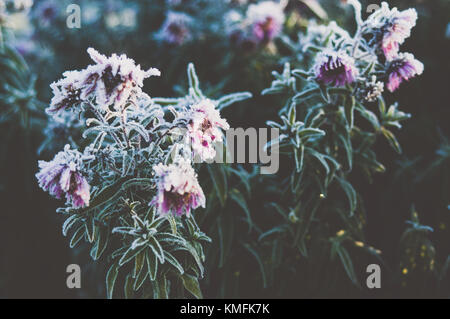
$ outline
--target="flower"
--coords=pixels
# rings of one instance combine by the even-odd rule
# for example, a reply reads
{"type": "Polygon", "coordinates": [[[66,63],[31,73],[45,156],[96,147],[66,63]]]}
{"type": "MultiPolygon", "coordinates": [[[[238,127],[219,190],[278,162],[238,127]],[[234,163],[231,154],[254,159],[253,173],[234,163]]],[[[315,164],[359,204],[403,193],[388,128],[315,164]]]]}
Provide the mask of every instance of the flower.
{"type": "Polygon", "coordinates": [[[216,151],[213,143],[222,142],[223,138],[222,130],[228,130],[230,127],[226,120],[221,118],[219,110],[215,109],[215,105],[210,99],[206,99],[192,106],[188,111],[187,117],[191,120],[188,125],[188,137],[190,141],[194,155],[198,155],[202,161],[213,159],[216,155],[216,151]]]}
{"type": "Polygon", "coordinates": [[[393,59],[397,56],[399,49],[399,45],[403,43],[411,34],[411,30],[416,24],[417,18],[418,18],[416,10],[412,8],[399,12],[397,8],[389,9],[388,4],[384,1],[381,8],[370,16],[367,21],[370,30],[374,35],[372,42],[377,42],[377,44],[382,50],[387,60],[389,61],[393,59]]]}
{"type": "Polygon", "coordinates": [[[39,161],[39,166],[40,170],[36,175],[40,186],[44,191],[48,191],[53,196],[60,199],[65,195],[67,201],[72,203],[73,207],[78,208],[89,206],[90,196],[90,187],[85,176],[81,171],[83,158],[82,154],[75,150],[70,150],[70,146],[66,145],[65,150],[57,154],[53,160],[49,162],[43,161],[39,161]]]}
{"type": "Polygon", "coordinates": [[[388,78],[386,86],[391,93],[397,90],[400,85],[404,80],[408,80],[412,78],[417,75],[421,75],[424,70],[424,65],[414,57],[414,55],[410,53],[400,53],[396,59],[390,62],[387,71],[388,78]]]}
{"type": "Polygon", "coordinates": [[[200,207],[205,207],[205,197],[203,191],[198,182],[196,174],[189,161],[182,158],[175,164],[165,165],[161,163],[153,167],[157,183],[157,193],[150,204],[155,205],[159,214],[164,215],[171,212],[179,216],[185,214],[189,216],[192,209],[200,207]]]}
{"type": "Polygon", "coordinates": [[[338,86],[343,86],[354,82],[359,72],[355,65],[355,60],[346,54],[347,53],[327,50],[328,51],[321,52],[316,58],[314,67],[315,76],[317,81],[327,85],[338,86]]]}
{"type": "Polygon", "coordinates": [[[379,96],[381,96],[384,91],[384,83],[380,81],[377,81],[377,78],[374,74],[370,79],[366,79],[362,84],[361,82],[361,87],[358,88],[357,93],[358,98],[365,100],[369,102],[373,102],[376,101],[379,96]]]}
{"type": "Polygon", "coordinates": [[[190,40],[192,36],[190,28],[190,24],[192,23],[192,18],[184,13],[179,13],[171,11],[167,13],[167,17],[160,30],[157,37],[161,39],[161,40],[170,44],[181,45],[186,42],[190,40]]]}
{"type": "Polygon", "coordinates": [[[247,14],[247,19],[251,27],[252,32],[254,37],[260,42],[266,42],[270,41],[279,35],[282,30],[283,25],[285,20],[285,16],[283,10],[283,6],[278,3],[271,1],[264,1],[257,4],[251,4],[248,9],[247,14]]]}
{"type": "Polygon", "coordinates": [[[84,80],[81,97],[85,99],[94,92],[95,94],[97,103],[105,107],[112,105],[118,108],[124,104],[133,92],[137,92],[143,85],[143,79],[153,76],[160,76],[160,71],[154,68],[145,71],[141,69],[140,65],[136,66],[135,61],[126,57],[126,55],[119,55],[114,54],[109,58],[101,54],[93,48],[89,48],[87,52],[96,64],[88,67],[85,71],[86,76],[84,80]]]}
{"type": "Polygon", "coordinates": [[[154,68],[144,71],[140,68],[140,64],[136,66],[134,60],[128,58],[124,55],[118,56],[114,54],[109,58],[100,54],[94,48],[89,48],[87,51],[96,64],[88,66],[86,69],[79,71],[68,71],[63,74],[64,78],[51,84],[54,96],[47,111],[49,113],[54,113],[61,110],[65,110],[95,98],[97,103],[101,109],[108,109],[112,104],[117,110],[128,100],[135,95],[140,94],[144,79],[153,76],[160,76],[160,71],[154,68]]]}
{"type": "Polygon", "coordinates": [[[63,79],[53,83],[50,86],[53,92],[53,97],[50,104],[50,107],[46,109],[46,112],[50,114],[55,113],[61,110],[66,110],[71,108],[81,103],[81,91],[83,83],[82,82],[83,73],[80,71],[68,71],[63,73],[63,79]]]}

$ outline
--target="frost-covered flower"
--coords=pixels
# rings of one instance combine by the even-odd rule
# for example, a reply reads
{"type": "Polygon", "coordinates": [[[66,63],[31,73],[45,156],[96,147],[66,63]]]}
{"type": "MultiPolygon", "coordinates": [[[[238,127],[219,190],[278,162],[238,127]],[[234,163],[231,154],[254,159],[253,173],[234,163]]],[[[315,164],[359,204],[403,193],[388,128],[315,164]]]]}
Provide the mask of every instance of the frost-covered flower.
{"type": "Polygon", "coordinates": [[[134,60],[127,58],[126,55],[119,55],[114,54],[110,57],[101,54],[93,48],[89,48],[87,52],[96,64],[88,67],[85,71],[86,78],[84,79],[81,98],[86,99],[90,94],[94,93],[96,98],[97,103],[104,107],[113,105],[117,108],[124,104],[129,98],[132,93],[138,91],[143,85],[143,79],[153,76],[160,76],[160,71],[154,68],[145,71],[141,69],[140,65],[136,65],[134,60]]]}
{"type": "Polygon", "coordinates": [[[247,13],[247,20],[251,27],[253,36],[260,42],[270,41],[279,35],[282,30],[283,25],[285,20],[285,15],[283,11],[283,6],[278,3],[271,1],[264,1],[257,4],[253,4],[249,6],[247,13]]]}
{"type": "Polygon", "coordinates": [[[390,9],[387,3],[383,1],[382,7],[368,18],[367,23],[370,33],[373,33],[374,37],[372,40],[372,44],[375,42],[382,50],[385,55],[387,60],[392,60],[398,55],[399,47],[411,34],[411,30],[416,24],[417,18],[418,18],[416,10],[412,8],[402,11],[400,11],[396,8],[390,9]]]}
{"type": "Polygon", "coordinates": [[[157,208],[159,214],[164,215],[171,212],[179,216],[185,214],[189,217],[191,210],[200,207],[205,207],[206,200],[203,191],[198,182],[196,174],[189,161],[182,158],[175,164],[165,165],[161,163],[153,167],[157,182],[157,193],[151,203],[157,208]]]}
{"type": "Polygon", "coordinates": [[[212,159],[216,156],[215,143],[222,142],[223,138],[223,134],[222,130],[228,130],[230,127],[225,119],[221,118],[219,110],[215,109],[215,105],[210,99],[206,99],[191,107],[188,111],[187,117],[191,120],[188,125],[188,137],[190,141],[194,156],[199,156],[202,161],[212,159]]]}
{"type": "Polygon", "coordinates": [[[96,64],[88,66],[88,68],[81,71],[68,71],[63,74],[64,78],[52,84],[51,86],[54,96],[48,109],[47,112],[52,113],[62,110],[68,109],[76,105],[95,97],[97,105],[102,109],[106,109],[113,104],[117,109],[124,104],[134,93],[139,93],[145,78],[152,76],[160,76],[160,71],[153,68],[147,71],[142,70],[139,65],[136,66],[134,60],[128,58],[124,55],[119,56],[114,54],[109,58],[99,53],[94,48],[89,48],[87,51],[96,64]]]}
{"type": "Polygon", "coordinates": [[[424,65],[414,57],[414,55],[410,53],[400,53],[396,59],[390,62],[387,71],[387,77],[388,77],[386,85],[390,92],[397,90],[401,83],[423,73],[424,69],[424,65]]]}
{"type": "Polygon", "coordinates": [[[73,207],[78,208],[89,206],[90,196],[90,186],[85,176],[82,171],[83,159],[83,155],[76,150],[70,150],[70,146],[68,144],[63,151],[57,154],[53,160],[49,162],[43,161],[39,161],[39,166],[40,170],[36,175],[40,186],[43,190],[47,191],[53,196],[60,199],[65,195],[67,202],[72,203],[73,207]]]}
{"type": "Polygon", "coordinates": [[[324,84],[334,86],[344,86],[354,82],[359,72],[355,65],[355,60],[344,52],[339,52],[328,50],[318,54],[315,61],[314,69],[316,80],[324,84]]]}
{"type": "Polygon", "coordinates": [[[362,83],[361,87],[358,88],[357,93],[358,98],[365,100],[369,102],[374,102],[380,96],[381,96],[384,91],[384,83],[380,81],[377,81],[377,76],[373,75],[370,80],[366,80],[366,81],[362,83]]]}
{"type": "Polygon", "coordinates": [[[161,40],[170,44],[181,45],[186,42],[190,40],[192,37],[191,25],[193,21],[191,17],[186,14],[170,11],[167,15],[166,19],[163,24],[157,36],[161,40]]]}
{"type": "Polygon", "coordinates": [[[51,114],[57,112],[61,110],[67,110],[73,107],[78,105],[81,101],[81,91],[83,84],[83,72],[79,71],[67,71],[63,73],[63,78],[60,80],[51,84],[50,86],[53,92],[53,97],[50,104],[50,107],[46,109],[47,113],[51,114]]]}

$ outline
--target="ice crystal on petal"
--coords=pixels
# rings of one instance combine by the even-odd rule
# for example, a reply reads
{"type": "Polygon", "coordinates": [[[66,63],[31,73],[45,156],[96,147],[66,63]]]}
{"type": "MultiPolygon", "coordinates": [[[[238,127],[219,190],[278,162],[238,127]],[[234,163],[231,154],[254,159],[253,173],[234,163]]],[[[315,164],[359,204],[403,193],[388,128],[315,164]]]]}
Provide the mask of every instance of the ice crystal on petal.
{"type": "Polygon", "coordinates": [[[153,167],[155,173],[157,188],[157,193],[151,203],[157,208],[159,214],[164,215],[170,213],[180,216],[185,214],[189,217],[191,210],[200,207],[205,207],[205,197],[203,191],[198,182],[196,174],[189,161],[182,158],[175,164],[165,165],[161,163],[153,167]]]}
{"type": "Polygon", "coordinates": [[[343,86],[354,82],[358,74],[358,69],[356,68],[354,59],[349,56],[344,52],[339,52],[328,50],[320,53],[316,58],[314,69],[316,80],[321,83],[334,86],[343,86]]]}
{"type": "Polygon", "coordinates": [[[400,53],[396,59],[390,62],[387,72],[388,79],[386,85],[389,91],[393,92],[398,89],[401,83],[423,73],[424,69],[424,65],[414,57],[414,55],[410,53],[400,53]]]}
{"type": "Polygon", "coordinates": [[[190,120],[188,127],[188,134],[194,155],[195,156],[199,156],[202,161],[212,159],[216,156],[215,143],[223,142],[223,134],[222,130],[229,130],[229,125],[225,119],[221,118],[219,110],[216,109],[215,104],[210,100],[206,99],[192,106],[187,112],[187,116],[190,120]]]}
{"type": "Polygon", "coordinates": [[[89,205],[90,197],[90,186],[82,170],[83,160],[83,155],[76,150],[71,150],[68,144],[63,151],[57,154],[53,160],[49,162],[43,161],[39,161],[39,166],[40,170],[36,175],[40,186],[43,190],[47,191],[53,196],[60,199],[65,195],[67,202],[72,203],[73,207],[78,208],[84,207],[89,205]]]}

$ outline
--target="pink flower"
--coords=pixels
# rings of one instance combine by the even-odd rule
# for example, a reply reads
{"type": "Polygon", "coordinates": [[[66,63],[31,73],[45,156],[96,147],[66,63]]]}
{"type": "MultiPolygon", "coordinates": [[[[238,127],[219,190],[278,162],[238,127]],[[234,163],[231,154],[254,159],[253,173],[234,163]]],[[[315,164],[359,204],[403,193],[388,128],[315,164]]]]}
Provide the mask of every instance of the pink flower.
{"type": "Polygon", "coordinates": [[[143,71],[140,66],[135,64],[134,60],[128,58],[124,55],[119,56],[114,54],[109,58],[101,54],[91,47],[87,51],[92,59],[96,64],[88,67],[85,72],[86,77],[83,83],[83,87],[81,97],[85,100],[90,94],[95,93],[97,103],[106,107],[113,105],[117,108],[122,105],[127,101],[132,93],[143,86],[143,80],[151,76],[160,76],[160,71],[153,68],[147,71],[143,71]]]}
{"type": "Polygon", "coordinates": [[[414,77],[414,76],[422,74],[424,69],[424,65],[419,61],[410,53],[400,53],[396,59],[390,62],[387,72],[388,78],[387,85],[388,91],[393,92],[399,88],[400,84],[404,81],[414,77]]]}
{"type": "Polygon", "coordinates": [[[319,53],[316,59],[314,68],[315,76],[317,81],[327,85],[338,86],[344,86],[354,82],[359,72],[355,65],[354,59],[349,56],[344,52],[327,51],[319,53]]]}
{"type": "Polygon", "coordinates": [[[72,203],[73,207],[78,208],[89,206],[90,196],[90,186],[88,183],[86,178],[81,171],[82,157],[81,153],[75,150],[70,150],[70,146],[66,146],[64,150],[56,155],[54,159],[49,162],[43,161],[39,161],[39,166],[40,170],[36,175],[40,186],[44,191],[48,191],[53,196],[60,199],[65,195],[67,201],[72,203]]]}
{"type": "Polygon", "coordinates": [[[136,67],[134,60],[128,58],[124,55],[118,56],[114,54],[109,58],[100,54],[94,48],[89,48],[87,51],[96,64],[88,66],[86,69],[79,71],[69,71],[64,73],[64,78],[52,84],[51,87],[54,95],[50,106],[47,110],[48,113],[54,113],[59,111],[68,109],[72,107],[94,99],[101,109],[108,109],[112,104],[116,109],[120,107],[133,96],[140,91],[143,85],[143,80],[151,76],[160,76],[159,70],[153,68],[147,71],[143,71],[138,64],[136,67]]]}
{"type": "Polygon", "coordinates": [[[271,1],[264,1],[257,4],[253,4],[249,6],[247,13],[247,18],[248,22],[251,26],[253,35],[258,42],[269,42],[280,34],[285,20],[285,16],[283,11],[283,7],[278,3],[271,1]]]}
{"type": "Polygon", "coordinates": [[[415,9],[410,9],[399,12],[397,8],[389,9],[388,3],[384,2],[380,10],[377,11],[368,18],[367,23],[372,33],[374,33],[374,40],[377,41],[388,61],[394,59],[397,55],[399,51],[399,47],[411,34],[412,28],[416,25],[417,17],[417,13],[415,9]]]}
{"type": "Polygon", "coordinates": [[[178,163],[167,165],[161,163],[153,167],[157,183],[157,193],[150,204],[155,205],[159,214],[164,215],[171,212],[179,216],[185,214],[189,217],[191,210],[200,207],[205,207],[206,200],[203,191],[198,182],[196,174],[189,161],[181,159],[178,163]]]}
{"type": "Polygon", "coordinates": [[[198,104],[192,106],[188,112],[187,116],[190,118],[190,122],[188,126],[188,136],[189,136],[194,156],[198,155],[202,161],[213,159],[216,155],[216,151],[214,147],[214,143],[221,142],[223,141],[223,134],[222,130],[228,130],[230,127],[226,120],[221,118],[220,113],[215,107],[214,103],[210,99],[206,99],[198,104]]]}
{"type": "Polygon", "coordinates": [[[181,45],[186,42],[190,40],[192,37],[190,25],[193,23],[192,18],[187,15],[183,13],[179,13],[170,11],[157,36],[163,41],[167,43],[177,45],[181,45]]]}

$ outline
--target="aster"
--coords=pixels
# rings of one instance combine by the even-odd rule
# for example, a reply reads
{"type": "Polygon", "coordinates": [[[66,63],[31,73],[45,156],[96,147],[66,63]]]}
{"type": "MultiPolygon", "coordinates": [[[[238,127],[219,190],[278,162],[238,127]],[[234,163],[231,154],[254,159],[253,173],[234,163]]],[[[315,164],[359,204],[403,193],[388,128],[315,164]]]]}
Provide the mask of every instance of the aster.
{"type": "Polygon", "coordinates": [[[381,9],[371,15],[366,22],[370,33],[374,34],[374,37],[371,42],[379,46],[383,52],[387,60],[391,60],[395,58],[398,53],[400,45],[404,43],[405,39],[410,37],[412,28],[416,25],[417,18],[418,18],[416,10],[412,8],[402,11],[400,11],[396,8],[389,9],[388,3],[384,2],[383,1],[381,9]]]}
{"type": "Polygon", "coordinates": [[[212,159],[216,156],[215,143],[222,142],[223,140],[223,134],[222,130],[228,130],[230,127],[225,119],[221,118],[219,110],[217,110],[214,103],[210,99],[206,99],[192,106],[188,111],[186,116],[190,119],[188,126],[188,134],[194,155],[195,156],[199,156],[202,161],[212,159]]]}
{"type": "Polygon", "coordinates": [[[158,38],[167,43],[175,45],[181,45],[190,40],[192,37],[190,26],[192,22],[192,18],[184,13],[180,13],[169,11],[166,18],[158,34],[158,38]]]}
{"type": "Polygon", "coordinates": [[[119,55],[114,54],[110,57],[101,54],[93,48],[89,48],[87,51],[91,58],[97,64],[89,66],[85,71],[86,75],[83,85],[81,97],[85,99],[92,94],[95,94],[96,102],[102,106],[107,107],[113,104],[117,109],[129,99],[133,92],[137,92],[142,88],[144,79],[153,76],[160,76],[160,71],[154,68],[145,71],[141,69],[140,65],[136,65],[134,60],[126,57],[126,55],[119,55]]]}
{"type": "Polygon", "coordinates": [[[320,53],[316,58],[314,68],[315,77],[318,82],[328,85],[337,86],[344,86],[354,82],[359,73],[357,68],[356,68],[354,59],[344,52],[341,52],[328,50],[320,53]]]}
{"type": "Polygon", "coordinates": [[[73,207],[78,208],[89,206],[90,196],[90,186],[85,175],[82,171],[83,159],[83,155],[76,150],[70,150],[70,146],[66,145],[64,151],[58,153],[53,160],[48,162],[44,161],[39,161],[39,166],[40,170],[36,175],[40,186],[44,191],[48,191],[51,195],[59,199],[66,197],[67,202],[72,203],[73,207]]]}
{"type": "Polygon", "coordinates": [[[189,161],[181,158],[176,164],[165,165],[161,163],[153,167],[155,175],[157,187],[157,193],[151,202],[157,209],[159,214],[164,215],[171,213],[181,216],[185,214],[190,217],[191,210],[201,207],[205,207],[205,197],[203,191],[198,182],[196,174],[189,161]]]}
{"type": "Polygon", "coordinates": [[[390,62],[387,71],[387,77],[388,77],[386,86],[391,93],[398,89],[401,83],[423,73],[424,69],[424,65],[419,60],[415,59],[414,55],[410,53],[400,53],[397,58],[390,62]]]}
{"type": "Polygon", "coordinates": [[[249,24],[250,24],[253,36],[260,42],[265,42],[270,41],[279,35],[282,30],[283,25],[285,20],[285,15],[283,11],[283,6],[278,3],[271,1],[264,1],[257,4],[251,4],[248,9],[247,14],[247,19],[249,24]]]}

